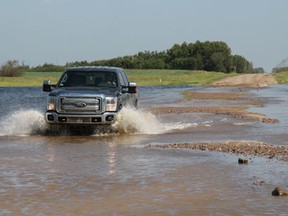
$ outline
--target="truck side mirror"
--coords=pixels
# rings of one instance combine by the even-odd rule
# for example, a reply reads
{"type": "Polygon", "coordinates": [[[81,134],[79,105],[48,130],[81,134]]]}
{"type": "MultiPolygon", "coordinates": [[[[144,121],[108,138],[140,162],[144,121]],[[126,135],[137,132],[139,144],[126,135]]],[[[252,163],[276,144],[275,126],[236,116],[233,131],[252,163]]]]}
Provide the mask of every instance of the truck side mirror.
{"type": "Polygon", "coordinates": [[[131,93],[135,94],[136,92],[137,94],[137,86],[135,82],[129,82],[128,88],[128,92],[131,93]]]}
{"type": "Polygon", "coordinates": [[[49,80],[44,80],[43,83],[43,91],[46,92],[51,92],[51,81],[49,80]]]}

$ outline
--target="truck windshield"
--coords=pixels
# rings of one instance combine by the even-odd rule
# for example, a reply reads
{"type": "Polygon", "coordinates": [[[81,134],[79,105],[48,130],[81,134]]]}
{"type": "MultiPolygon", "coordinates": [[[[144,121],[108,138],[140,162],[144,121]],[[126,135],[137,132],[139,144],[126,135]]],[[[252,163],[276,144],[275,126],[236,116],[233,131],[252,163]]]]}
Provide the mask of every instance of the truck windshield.
{"type": "Polygon", "coordinates": [[[114,88],[118,87],[118,82],[116,73],[112,72],[102,71],[68,71],[63,74],[58,84],[59,87],[109,87],[114,88]]]}

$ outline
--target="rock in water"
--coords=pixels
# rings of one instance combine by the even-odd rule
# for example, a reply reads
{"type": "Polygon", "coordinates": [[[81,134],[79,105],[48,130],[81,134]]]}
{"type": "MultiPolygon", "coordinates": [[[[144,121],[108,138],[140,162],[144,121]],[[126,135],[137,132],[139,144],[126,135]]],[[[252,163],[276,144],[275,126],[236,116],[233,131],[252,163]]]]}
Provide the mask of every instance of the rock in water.
{"type": "Polygon", "coordinates": [[[238,161],[239,164],[247,164],[248,162],[248,160],[246,159],[239,158],[238,161]]]}
{"type": "Polygon", "coordinates": [[[287,196],[288,195],[288,191],[284,189],[279,187],[275,187],[275,188],[272,192],[272,196],[287,196]]]}

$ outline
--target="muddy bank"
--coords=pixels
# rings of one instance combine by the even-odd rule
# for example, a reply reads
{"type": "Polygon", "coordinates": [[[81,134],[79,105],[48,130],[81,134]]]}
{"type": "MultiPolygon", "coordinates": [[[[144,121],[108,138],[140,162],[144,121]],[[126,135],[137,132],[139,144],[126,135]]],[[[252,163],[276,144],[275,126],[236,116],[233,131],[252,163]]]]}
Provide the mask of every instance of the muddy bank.
{"type": "Polygon", "coordinates": [[[194,143],[174,144],[148,145],[147,148],[153,148],[176,149],[187,149],[207,151],[215,151],[229,153],[246,155],[246,156],[250,155],[266,157],[270,159],[274,159],[273,158],[281,160],[288,161],[288,146],[277,146],[261,142],[253,141],[227,141],[225,142],[198,142],[194,143]]]}
{"type": "MultiPolygon", "coordinates": [[[[209,93],[205,92],[191,91],[185,92],[183,100],[203,100],[201,101],[210,100],[221,100],[223,105],[224,106],[170,106],[152,107],[151,110],[154,114],[169,114],[192,113],[211,113],[217,115],[223,115],[228,116],[232,118],[245,119],[253,120],[265,123],[275,123],[279,120],[265,116],[267,115],[251,112],[245,111],[249,108],[254,107],[259,107],[264,106],[265,101],[260,98],[253,98],[245,96],[249,92],[248,89],[242,88],[240,93],[237,87],[236,92],[222,93],[217,92],[209,93]],[[225,101],[241,101],[241,105],[235,105],[233,106],[225,104],[225,101]]],[[[214,90],[217,91],[217,89],[214,90]]]]}
{"type": "MultiPolygon", "coordinates": [[[[175,115],[185,113],[206,113],[225,116],[229,118],[232,118],[248,120],[254,122],[253,124],[272,123],[276,123],[280,121],[263,114],[247,111],[247,109],[255,107],[260,107],[264,106],[268,99],[262,98],[253,98],[251,91],[257,91],[255,88],[236,87],[231,89],[227,92],[222,92],[217,88],[211,91],[189,91],[184,93],[183,101],[191,101],[191,104],[193,105],[193,101],[205,101],[210,101],[207,106],[183,106],[180,104],[173,106],[151,107],[152,112],[158,115],[175,115]],[[219,101],[221,105],[211,106],[211,101],[219,101]],[[229,105],[228,101],[237,101],[237,105],[229,105]]],[[[170,144],[148,145],[147,148],[182,149],[187,149],[209,151],[214,151],[237,154],[250,155],[265,157],[272,159],[276,159],[288,161],[288,147],[284,146],[278,146],[253,140],[246,141],[240,140],[224,141],[213,140],[213,136],[208,134],[220,133],[224,133],[225,124],[219,123],[205,130],[205,139],[207,136],[208,140],[204,142],[178,143],[170,144]]],[[[240,130],[242,129],[236,125],[238,124],[233,124],[234,130],[240,130]]],[[[197,133],[198,129],[197,128],[192,130],[197,133]]]]}
{"type": "Polygon", "coordinates": [[[223,115],[231,117],[231,118],[246,119],[258,121],[264,123],[275,123],[279,121],[276,119],[267,117],[266,115],[252,112],[250,112],[244,111],[250,107],[248,106],[235,106],[231,107],[227,106],[213,106],[206,107],[200,106],[202,107],[155,107],[151,109],[154,114],[170,114],[191,113],[212,113],[218,115],[223,115]]]}
{"type": "Polygon", "coordinates": [[[212,85],[216,87],[233,86],[240,86],[253,87],[260,88],[267,87],[272,85],[277,84],[277,82],[275,78],[270,74],[243,74],[245,75],[241,75],[233,77],[229,77],[219,81],[214,82],[212,85]]]}
{"type": "Polygon", "coordinates": [[[258,104],[262,104],[260,100],[252,99],[254,98],[245,97],[245,92],[247,92],[247,89],[246,91],[242,91],[246,89],[236,88],[234,92],[217,92],[217,89],[215,89],[215,92],[211,93],[204,92],[188,91],[183,93],[184,95],[184,100],[228,100],[237,101],[235,100],[249,101],[250,103],[254,102],[256,105],[256,101],[258,104]]]}

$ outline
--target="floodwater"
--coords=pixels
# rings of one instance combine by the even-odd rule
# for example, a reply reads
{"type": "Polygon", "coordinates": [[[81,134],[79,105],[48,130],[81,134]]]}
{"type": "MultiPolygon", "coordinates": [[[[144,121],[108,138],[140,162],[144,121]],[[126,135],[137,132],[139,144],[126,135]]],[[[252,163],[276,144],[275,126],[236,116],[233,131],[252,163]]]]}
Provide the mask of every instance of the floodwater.
{"type": "MultiPolygon", "coordinates": [[[[245,140],[263,141],[278,145],[288,145],[287,135],[288,115],[286,111],[288,100],[288,87],[284,85],[276,85],[270,88],[250,92],[253,96],[270,98],[265,107],[250,110],[266,114],[270,117],[278,118],[280,122],[276,124],[264,124],[208,114],[184,114],[155,116],[147,111],[150,106],[187,105],[192,102],[180,102],[181,92],[190,89],[196,88],[202,91],[216,91],[214,89],[199,87],[140,87],[140,110],[124,110],[121,120],[117,126],[120,132],[116,134],[99,134],[75,136],[67,131],[62,131],[57,134],[48,134],[43,116],[47,93],[43,93],[40,88],[0,88],[0,215],[145,215],[288,215],[287,206],[287,197],[272,197],[271,193],[275,186],[288,187],[287,162],[255,157],[251,156],[248,165],[238,165],[238,155],[199,151],[171,149],[155,149],[145,148],[150,144],[160,144],[202,141],[245,140]]],[[[212,100],[211,104],[220,103],[212,100]]],[[[219,92],[226,89],[215,89],[219,92]]],[[[196,105],[202,101],[194,101],[196,105]]]]}

